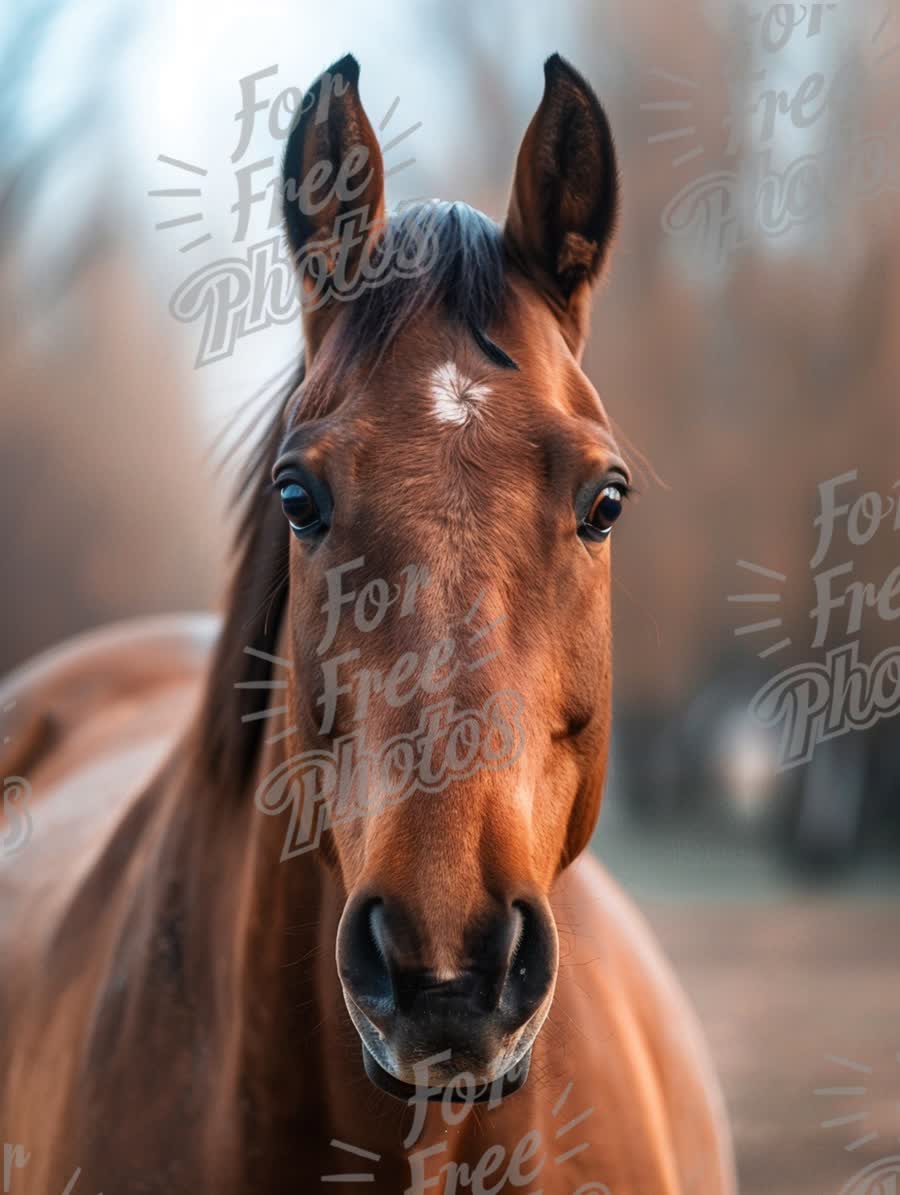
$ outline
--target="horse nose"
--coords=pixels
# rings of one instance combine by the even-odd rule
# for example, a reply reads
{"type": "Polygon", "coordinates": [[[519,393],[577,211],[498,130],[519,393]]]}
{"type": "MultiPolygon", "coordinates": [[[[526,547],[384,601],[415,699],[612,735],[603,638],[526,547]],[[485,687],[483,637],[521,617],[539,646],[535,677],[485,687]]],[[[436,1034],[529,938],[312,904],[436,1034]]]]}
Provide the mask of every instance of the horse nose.
{"type": "Polygon", "coordinates": [[[545,1000],[555,979],[555,940],[549,915],[540,902],[514,899],[471,927],[464,936],[466,958],[454,974],[436,972],[423,953],[423,943],[413,915],[398,902],[372,896],[359,898],[344,914],[338,941],[338,967],[345,990],[354,1003],[381,1032],[389,1034],[400,1025],[418,1025],[431,1037],[449,1023],[472,1025],[475,1020],[490,1020],[507,1035],[524,1025],[545,1000]]]}

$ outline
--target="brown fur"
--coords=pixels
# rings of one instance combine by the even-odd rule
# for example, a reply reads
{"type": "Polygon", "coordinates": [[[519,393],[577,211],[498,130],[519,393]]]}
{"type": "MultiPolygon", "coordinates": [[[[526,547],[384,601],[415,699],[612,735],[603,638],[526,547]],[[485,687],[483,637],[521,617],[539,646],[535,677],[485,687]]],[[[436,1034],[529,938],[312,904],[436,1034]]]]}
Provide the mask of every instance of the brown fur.
{"type": "MultiPolygon", "coordinates": [[[[610,544],[581,542],[572,500],[585,480],[624,468],[599,397],[577,364],[586,331],[587,294],[600,269],[615,210],[611,142],[599,104],[570,66],[550,59],[545,99],[522,148],[505,236],[493,238],[473,214],[446,213],[441,227],[461,256],[471,292],[461,299],[455,272],[319,310],[298,384],[279,405],[251,465],[240,557],[226,618],[207,672],[197,664],[197,632],[137,627],[125,641],[99,637],[13,680],[23,706],[53,720],[56,738],[35,767],[34,840],[0,872],[0,1015],[0,1137],[32,1152],[13,1189],[23,1194],[61,1191],[77,1167],[82,1191],[244,1194],[320,1190],[322,1175],[372,1169],[377,1193],[397,1195],[411,1183],[406,1134],[413,1113],[369,1084],[334,962],[339,923],[348,903],[367,889],[396,895],[416,917],[416,964],[435,972],[461,965],[469,949],[466,931],[500,893],[525,892],[551,910],[560,958],[555,987],[534,1022],[533,1071],[523,1090],[450,1126],[434,1104],[414,1151],[446,1145],[428,1173],[453,1160],[476,1167],[492,1144],[508,1159],[526,1132],[538,1132],[546,1159],[538,1185],[550,1195],[608,1190],[616,1195],[728,1195],[735,1187],[718,1091],[696,1023],[639,917],[584,851],[598,815],[608,753],[611,691],[610,544]],[[318,695],[327,569],[363,556],[353,587],[379,577],[395,584],[409,563],[429,570],[412,618],[392,607],[381,626],[363,636],[345,611],[329,654],[359,649],[357,665],[387,672],[403,652],[424,652],[477,609],[472,628],[492,628],[478,646],[499,653],[476,672],[461,669],[451,691],[460,708],[474,708],[498,690],[522,694],[523,753],[514,763],[332,827],[317,850],[280,862],[287,818],[260,814],[252,795],[278,765],[320,745],[318,695]],[[326,480],[335,501],[330,532],[315,548],[292,539],[269,479],[273,464],[287,453],[326,480]],[[437,424],[426,380],[445,361],[491,391],[483,410],[462,428],[437,424]],[[288,709],[262,722],[240,719],[276,700],[288,709]],[[557,1141],[559,1124],[592,1107],[582,1127],[557,1141]],[[358,1164],[334,1140],[379,1156],[358,1164]],[[245,651],[246,646],[290,662],[290,669],[245,651]],[[100,676],[89,701],[78,705],[88,678],[100,676]],[[284,679],[281,690],[234,688],[284,679]],[[571,1079],[565,1118],[553,1115],[571,1079]],[[555,1164],[580,1139],[590,1147],[555,1164]]],[[[375,743],[415,728],[421,701],[397,708],[377,700],[363,722],[375,743]]],[[[353,79],[326,144],[343,154],[341,131],[367,129],[353,79]]],[[[340,700],[330,739],[354,727],[352,701],[340,700]]],[[[301,128],[293,142],[302,163],[309,151],[301,128]]]]}

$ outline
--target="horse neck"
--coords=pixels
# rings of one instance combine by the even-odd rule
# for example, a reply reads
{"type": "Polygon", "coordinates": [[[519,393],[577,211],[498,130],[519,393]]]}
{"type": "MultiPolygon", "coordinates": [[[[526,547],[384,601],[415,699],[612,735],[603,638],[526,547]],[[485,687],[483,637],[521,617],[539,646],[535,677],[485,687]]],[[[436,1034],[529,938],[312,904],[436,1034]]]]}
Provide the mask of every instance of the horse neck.
{"type": "MultiPolygon", "coordinates": [[[[269,1169],[283,1151],[296,1148],[297,1123],[303,1123],[305,1133],[318,1122],[323,1139],[329,1139],[330,1113],[326,1084],[343,1082],[336,1059],[347,1054],[345,1034],[353,1035],[339,1014],[343,1003],[333,956],[344,895],[317,850],[281,860],[288,815],[266,816],[255,807],[254,793],[267,776],[294,755],[298,747],[289,736],[263,746],[250,788],[235,802],[233,794],[206,793],[189,828],[185,868],[199,917],[195,922],[197,947],[206,952],[203,977],[217,1040],[213,1045],[222,1067],[216,1094],[221,1129],[211,1148],[221,1150],[221,1136],[243,1127],[257,1148],[263,1140],[268,1161],[255,1163],[254,1181],[261,1181],[260,1168],[269,1169]]],[[[276,739],[285,728],[283,715],[266,723],[267,738],[276,739]]],[[[357,1046],[351,1057],[359,1071],[357,1046]]]]}

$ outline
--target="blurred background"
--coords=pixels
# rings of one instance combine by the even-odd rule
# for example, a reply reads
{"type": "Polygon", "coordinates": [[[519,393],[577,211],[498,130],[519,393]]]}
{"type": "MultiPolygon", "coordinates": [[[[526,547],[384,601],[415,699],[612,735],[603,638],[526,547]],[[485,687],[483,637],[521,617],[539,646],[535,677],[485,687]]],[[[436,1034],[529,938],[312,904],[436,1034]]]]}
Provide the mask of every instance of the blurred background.
{"type": "Polygon", "coordinates": [[[425,196],[461,198],[502,220],[516,147],[542,92],[542,59],[557,49],[587,75],[606,106],[618,142],[624,198],[619,246],[597,305],[586,364],[638,472],[638,497],[615,536],[616,740],[596,849],[644,907],[701,1011],[726,1088],[746,1194],[840,1192],[867,1165],[897,1152],[900,1135],[900,770],[898,632],[900,365],[900,3],[733,4],[730,0],[569,0],[538,6],[399,0],[388,6],[241,5],[21,0],[0,12],[0,518],[0,673],[74,632],[132,614],[214,607],[225,582],[233,469],[273,389],[298,357],[299,327],[273,257],[272,185],[297,92],[348,49],[362,62],[362,95],[384,149],[392,203],[425,196]],[[873,704],[871,670],[840,681],[833,659],[845,652],[864,670],[882,653],[881,702],[873,704]],[[810,732],[811,752],[796,761],[785,746],[786,719],[810,732]],[[830,738],[815,714],[828,699],[830,738]]]}

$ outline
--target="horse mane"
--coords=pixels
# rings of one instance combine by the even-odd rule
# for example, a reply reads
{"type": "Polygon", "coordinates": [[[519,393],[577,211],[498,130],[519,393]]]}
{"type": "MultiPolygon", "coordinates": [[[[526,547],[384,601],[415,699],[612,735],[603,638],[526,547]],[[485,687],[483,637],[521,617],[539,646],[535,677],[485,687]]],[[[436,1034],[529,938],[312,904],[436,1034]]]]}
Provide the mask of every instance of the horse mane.
{"type": "Polygon", "coordinates": [[[501,229],[489,218],[465,204],[429,201],[408,206],[387,220],[374,255],[380,282],[341,306],[329,357],[332,361],[324,397],[320,387],[314,401],[305,401],[306,369],[302,360],[291,382],[275,400],[241,472],[234,496],[241,511],[235,543],[235,563],[222,631],[213,658],[200,717],[196,763],[213,792],[231,791],[238,798],[252,780],[266,720],[242,720],[264,708],[269,698],[266,689],[248,689],[246,683],[270,681],[287,596],[289,539],[280,507],[271,485],[271,471],[288,424],[323,415],[340,400],[340,380],[351,366],[365,362],[374,367],[404,329],[421,313],[438,309],[454,325],[466,329],[489,359],[503,368],[516,368],[515,363],[487,334],[512,301],[506,281],[508,263],[501,229]],[[408,263],[425,245],[432,251],[426,267],[410,272],[408,263]]]}

